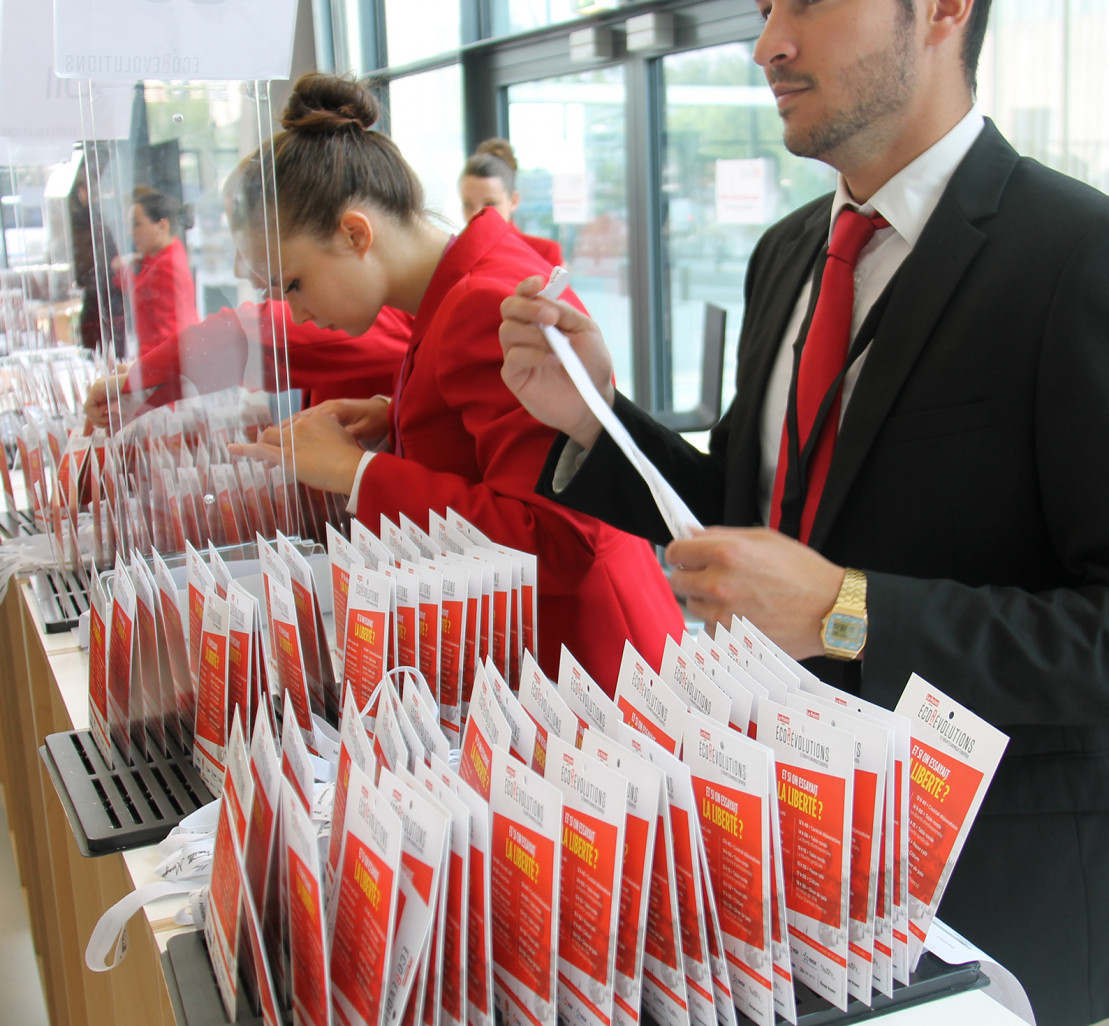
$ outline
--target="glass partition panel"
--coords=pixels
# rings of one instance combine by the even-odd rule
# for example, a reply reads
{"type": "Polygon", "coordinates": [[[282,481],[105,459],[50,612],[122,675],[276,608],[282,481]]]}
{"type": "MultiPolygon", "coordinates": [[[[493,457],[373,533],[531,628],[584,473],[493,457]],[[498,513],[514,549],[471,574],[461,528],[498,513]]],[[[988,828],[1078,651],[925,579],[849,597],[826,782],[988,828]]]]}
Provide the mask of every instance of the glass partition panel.
{"type": "Polygon", "coordinates": [[[673,410],[695,407],[700,396],[701,341],[706,302],[726,308],[728,317],[724,380],[725,406],[734,388],[735,344],[743,311],[743,286],[748,258],[758,238],[769,225],[804,202],[834,187],[834,174],[822,164],[794,157],[784,149],[779,116],[761,70],[752,60],[750,43],[733,43],[663,57],[664,107],[662,214],[664,267],[667,290],[673,410]]]}

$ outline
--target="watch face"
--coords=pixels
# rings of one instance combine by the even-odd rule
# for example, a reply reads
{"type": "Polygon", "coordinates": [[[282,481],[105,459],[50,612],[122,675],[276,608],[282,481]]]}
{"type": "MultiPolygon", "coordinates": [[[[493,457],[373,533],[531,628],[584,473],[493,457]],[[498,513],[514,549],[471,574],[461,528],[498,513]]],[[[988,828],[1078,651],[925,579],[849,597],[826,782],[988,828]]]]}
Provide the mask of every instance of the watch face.
{"type": "Polygon", "coordinates": [[[828,617],[824,626],[823,643],[828,654],[839,654],[850,657],[861,651],[866,639],[867,623],[864,617],[841,612],[833,612],[828,617]]]}

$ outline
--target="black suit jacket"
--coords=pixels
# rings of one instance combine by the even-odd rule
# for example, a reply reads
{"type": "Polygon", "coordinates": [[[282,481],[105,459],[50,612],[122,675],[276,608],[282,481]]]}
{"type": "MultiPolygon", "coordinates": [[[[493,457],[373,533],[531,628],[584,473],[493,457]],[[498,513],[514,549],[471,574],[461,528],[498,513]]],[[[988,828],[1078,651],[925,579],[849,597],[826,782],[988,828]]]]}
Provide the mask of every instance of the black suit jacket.
{"type": "MultiPolygon", "coordinates": [[[[988,121],[895,278],[842,424],[809,543],[833,561],[867,571],[870,630],[862,663],[817,662],[812,668],[827,680],[891,708],[914,671],[1010,734],[1012,741],[939,913],[1017,973],[1033,998],[1041,1022],[1087,1022],[1109,1013],[1109,873],[1094,873],[1093,851],[1109,852],[1109,402],[1109,197],[1017,155],[988,121]],[[1064,1000],[1069,979],[1082,992],[1064,1000]],[[1016,836],[1032,841],[1015,855],[1016,836]]],[[[619,396],[616,411],[704,524],[757,524],[762,396],[791,311],[827,238],[831,197],[823,197],[785,218],[762,237],[749,263],[735,398],[703,455],[619,396]]],[[[660,543],[669,540],[665,526],[605,435],[558,499],[660,543]]],[[[539,486],[548,493],[560,443],[556,443],[539,486]]]]}

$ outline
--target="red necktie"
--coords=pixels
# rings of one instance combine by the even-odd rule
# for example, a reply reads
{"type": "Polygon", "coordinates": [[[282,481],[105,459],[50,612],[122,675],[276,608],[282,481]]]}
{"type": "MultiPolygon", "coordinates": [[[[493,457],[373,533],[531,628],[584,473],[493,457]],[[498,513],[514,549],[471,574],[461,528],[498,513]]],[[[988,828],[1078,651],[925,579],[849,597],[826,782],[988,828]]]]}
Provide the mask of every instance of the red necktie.
{"type": "MultiPolygon", "coordinates": [[[[806,476],[802,488],[803,500],[798,535],[800,540],[807,543],[815,514],[827,477],[839,422],[842,387],[841,373],[845,367],[850,339],[854,292],[854,269],[861,251],[879,228],[888,227],[888,222],[879,216],[869,217],[846,207],[836,219],[815,307],[801,352],[794,392],[798,438],[792,451],[800,455],[810,448],[809,457],[800,464],[806,476]],[[820,424],[815,424],[821,408],[833,388],[834,394],[820,424]],[[814,426],[819,433],[811,447],[809,443],[814,426]]],[[[789,433],[790,417],[786,415],[772,495],[770,518],[771,527],[779,529],[782,519],[782,502],[791,448],[789,433]]]]}

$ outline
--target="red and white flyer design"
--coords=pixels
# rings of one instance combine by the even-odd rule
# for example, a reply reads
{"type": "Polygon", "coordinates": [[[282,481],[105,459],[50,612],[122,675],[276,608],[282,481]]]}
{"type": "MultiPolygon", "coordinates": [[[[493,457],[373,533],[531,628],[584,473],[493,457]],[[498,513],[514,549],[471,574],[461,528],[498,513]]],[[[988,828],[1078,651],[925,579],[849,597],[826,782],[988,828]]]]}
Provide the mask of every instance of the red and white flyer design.
{"type": "Polygon", "coordinates": [[[752,656],[780,681],[787,689],[787,693],[799,690],[802,677],[813,677],[811,673],[802,667],[779,647],[747,621],[738,619],[734,615],[730,629],[721,623],[717,623],[713,634],[714,640],[732,655],[732,646],[736,646],[752,656]]]}
{"type": "Polygon", "coordinates": [[[443,581],[442,572],[436,564],[423,559],[417,568],[419,579],[419,667],[430,687],[437,703],[439,699],[439,678],[441,666],[443,581]]]}
{"type": "Polygon", "coordinates": [[[535,750],[531,768],[542,774],[545,769],[547,742],[550,736],[558,737],[572,745],[578,743],[578,720],[555,686],[542,671],[529,651],[525,651],[522,660],[519,698],[521,706],[536,726],[535,750]]]}
{"type": "Polygon", "coordinates": [[[662,1026],[689,1026],[690,1014],[682,959],[677,888],[674,866],[674,843],[668,795],[669,780],[659,763],[674,758],[649,737],[619,721],[613,726],[618,741],[646,763],[660,778],[659,799],[654,851],[652,856],[643,962],[642,1007],[662,1026]]]}
{"type": "MultiPolygon", "coordinates": [[[[672,846],[669,869],[676,894],[677,908],[678,939],[689,1019],[693,1026],[709,1026],[716,1021],[712,971],[709,959],[707,931],[698,847],[699,820],[694,801],[690,769],[661,744],[624,723],[618,739],[660,769],[666,777],[666,790],[663,796],[668,805],[670,842],[672,846]]],[[[649,911],[648,958],[652,953],[652,917],[649,911]]],[[[652,995],[645,986],[645,1003],[652,995]]],[[[651,962],[646,961],[647,970],[652,969],[651,962]]]]}
{"type": "Polygon", "coordinates": [[[209,591],[204,600],[204,614],[201,629],[197,716],[194,743],[193,762],[205,785],[214,794],[218,793],[224,775],[227,739],[230,610],[227,601],[219,598],[214,591],[209,591]]]}
{"type": "Polygon", "coordinates": [[[386,672],[390,655],[389,623],[390,609],[393,599],[393,581],[388,577],[371,569],[352,566],[348,576],[348,590],[346,604],[346,624],[342,663],[342,677],[344,686],[353,687],[358,707],[363,709],[386,672]]]}
{"type": "Polygon", "coordinates": [[[321,716],[328,715],[333,723],[338,720],[339,704],[337,685],[323,624],[319,600],[311,567],[307,559],[287,537],[278,534],[278,551],[288,567],[291,579],[297,620],[299,625],[303,661],[312,711],[321,716]]]}
{"type": "MultiPolygon", "coordinates": [[[[881,861],[883,824],[887,804],[886,788],[893,749],[891,733],[887,726],[842,704],[824,698],[806,690],[789,695],[789,706],[851,732],[856,738],[849,911],[849,992],[868,1006],[871,1002],[871,993],[875,986],[875,964],[880,954],[877,950],[877,906],[879,887],[885,868],[881,861]]],[[[892,962],[887,958],[882,961],[888,978],[882,985],[892,987],[892,962]]]]}
{"type": "Polygon", "coordinates": [[[245,937],[249,951],[250,974],[246,981],[249,990],[256,998],[254,1005],[260,1013],[264,1026],[283,1026],[281,1003],[263,940],[263,933],[259,910],[259,901],[251,892],[248,882],[248,873],[244,856],[233,836],[232,844],[240,877],[240,886],[242,893],[242,917],[243,929],[240,936],[245,937]]]}
{"type": "Polygon", "coordinates": [[[382,770],[378,788],[402,821],[401,872],[397,891],[401,897],[396,924],[390,977],[386,996],[384,1026],[398,1026],[410,999],[423,1000],[423,990],[415,987],[417,971],[431,938],[433,925],[437,914],[441,875],[449,844],[449,814],[425,789],[413,785],[387,770],[382,770]]]}
{"type": "Polygon", "coordinates": [[[1007,736],[920,677],[913,673],[894,710],[910,719],[911,753],[909,796],[909,828],[910,966],[915,969],[923,948],[927,931],[961,850],[1008,742],[1007,736]]]}
{"type": "Polygon", "coordinates": [[[247,884],[257,908],[262,907],[266,882],[273,845],[280,795],[281,773],[275,741],[268,715],[261,708],[256,715],[249,751],[252,786],[252,799],[243,850],[247,884]]]}
{"type": "Polygon", "coordinates": [[[292,583],[288,568],[275,547],[260,535],[256,535],[256,544],[263,582],[263,594],[266,610],[266,627],[270,645],[270,655],[275,658],[272,617],[270,613],[270,585],[274,580],[291,593],[292,583]]]}
{"type": "Polygon", "coordinates": [[[558,945],[558,996],[559,1018],[570,1026],[611,1026],[614,1014],[615,968],[626,829],[628,778],[613,767],[557,737],[550,739],[544,779],[558,787],[563,796],[561,861],[560,930],[558,945]]]}
{"type": "Polygon", "coordinates": [[[395,565],[394,556],[388,547],[364,524],[356,519],[352,519],[350,523],[350,535],[351,543],[359,553],[364,564],[371,569],[381,570],[383,566],[390,567],[395,565]]]}
{"type": "Polygon", "coordinates": [[[494,1020],[491,885],[491,814],[487,799],[452,772],[444,778],[467,807],[471,814],[468,910],[466,918],[466,1026],[491,1026],[494,1020]]]}
{"type": "Polygon", "coordinates": [[[689,766],[721,932],[734,1006],[759,1026],[774,1026],[771,900],[771,846],[768,800],[773,759],[767,748],[740,733],[695,714],[689,719],[683,745],[683,759],[689,766]]]}
{"type": "Polygon", "coordinates": [[[685,700],[663,682],[634,648],[629,641],[625,642],[614,699],[625,723],[648,735],[674,755],[679,752],[688,712],[685,700]]]}
{"type": "Polygon", "coordinates": [[[614,990],[614,1021],[620,1026],[636,1026],[641,1019],[644,953],[647,929],[648,907],[662,791],[665,781],[662,773],[628,748],[594,730],[587,730],[582,738],[581,751],[599,759],[622,774],[628,782],[624,854],[619,908],[614,990]]]}
{"type": "Polygon", "coordinates": [[[757,709],[759,699],[769,697],[770,691],[744,670],[739,663],[733,660],[722,646],[713,643],[711,648],[702,646],[696,637],[686,632],[681,639],[681,650],[693,660],[696,665],[731,695],[735,696],[738,688],[738,703],[741,707],[745,702],[744,693],[750,696],[750,719],[745,733],[754,738],[757,732],[757,709]]]}
{"type": "Polygon", "coordinates": [[[329,522],[326,526],[327,546],[330,562],[334,619],[336,638],[336,649],[340,652],[344,651],[347,616],[347,600],[350,572],[353,567],[365,567],[365,562],[359,550],[344,538],[329,522]]]}
{"type": "Polygon", "coordinates": [[[791,1023],[797,1023],[798,1019],[787,917],[787,905],[784,882],[785,878],[782,856],[781,825],[776,786],[777,774],[776,766],[771,755],[771,778],[767,797],[770,822],[772,859],[771,864],[771,930],[774,972],[773,987],[775,1010],[777,1014],[791,1023]]]}
{"type": "Polygon", "coordinates": [[[372,748],[379,775],[382,770],[396,772],[401,766],[406,768],[410,765],[411,756],[404,730],[399,719],[400,703],[390,680],[386,678],[382,686],[372,740],[372,748]]]}
{"type": "Polygon", "coordinates": [[[326,884],[328,897],[331,897],[334,880],[338,869],[342,835],[342,825],[345,821],[351,767],[355,766],[371,780],[377,775],[371,740],[362,723],[356,698],[352,689],[348,687],[345,693],[343,710],[340,722],[340,745],[333,804],[332,827],[329,842],[326,884]]]}
{"type": "Polygon", "coordinates": [[[150,613],[149,628],[152,637],[147,647],[149,651],[149,672],[144,662],[144,687],[150,694],[150,707],[158,709],[153,731],[162,750],[168,754],[168,737],[174,738],[179,743],[183,742],[168,644],[165,635],[160,592],[153,573],[145,561],[136,555],[132,561],[137,598],[141,607],[148,606],[150,613]]]}
{"type": "MultiPolygon", "coordinates": [[[[418,739],[423,752],[423,761],[429,762],[432,752],[445,763],[449,760],[450,745],[443,731],[437,709],[419,686],[405,686],[401,704],[418,739]]],[[[406,680],[411,681],[416,679],[414,674],[406,674],[406,680]]]]}
{"type": "Polygon", "coordinates": [[[909,983],[908,944],[908,807],[910,747],[910,724],[907,717],[830,686],[810,674],[801,676],[801,689],[887,727],[886,785],[879,859],[878,889],[876,894],[874,987],[882,993],[891,997],[894,979],[905,984],[909,983]]]}
{"type": "Polygon", "coordinates": [[[475,673],[475,683],[472,694],[468,716],[463,732],[459,770],[462,780],[488,801],[490,800],[491,772],[494,750],[499,748],[508,754],[511,742],[511,728],[493,692],[482,665],[478,663],[475,673]]]}
{"type": "MultiPolygon", "coordinates": [[[[167,565],[156,550],[152,555],[153,570],[159,593],[162,625],[167,646],[167,658],[171,673],[178,717],[184,729],[183,733],[190,739],[195,722],[196,708],[196,697],[194,679],[189,671],[189,662],[177,586],[167,565]]],[[[191,741],[184,745],[189,748],[191,741]]]]}
{"type": "Polygon", "coordinates": [[[519,700],[509,687],[490,657],[485,662],[486,677],[501,709],[509,723],[511,735],[509,750],[512,755],[527,765],[534,766],[537,726],[530,716],[525,712],[519,700]]]}
{"type": "Polygon", "coordinates": [[[200,639],[203,620],[205,595],[210,590],[215,591],[215,581],[211,571],[203,556],[188,542],[186,548],[187,582],[187,594],[189,665],[195,691],[198,687],[200,668],[200,639]]]}
{"type": "Polygon", "coordinates": [[[417,573],[410,567],[404,571],[399,568],[387,568],[382,571],[394,582],[394,612],[397,645],[392,667],[419,667],[419,581],[417,573]]]}
{"type": "Polygon", "coordinates": [[[254,665],[255,651],[255,632],[260,623],[257,600],[235,581],[229,583],[227,596],[229,609],[228,717],[232,717],[237,709],[244,723],[254,722],[255,705],[254,686],[257,669],[254,665]]]}
{"type": "MultiPolygon", "coordinates": [[[[683,652],[678,642],[672,636],[667,636],[664,645],[664,653],[658,674],[664,683],[681,696],[689,708],[715,722],[731,725],[742,733],[746,732],[749,719],[736,717],[733,721],[733,698],[698,666],[688,654],[683,652]]],[[[737,712],[744,711],[741,704],[737,712]]]]}
{"type": "Polygon", "coordinates": [[[461,736],[461,715],[462,691],[467,632],[467,616],[470,604],[470,570],[462,561],[445,558],[435,564],[441,575],[442,586],[441,605],[439,682],[439,706],[442,728],[452,747],[457,747],[461,736]]]}
{"type": "Polygon", "coordinates": [[[291,699],[286,695],[283,712],[280,757],[282,775],[290,784],[305,810],[309,811],[312,807],[312,801],[314,794],[314,775],[311,757],[304,739],[303,733],[297,725],[290,706],[291,699]]]}
{"type": "Polygon", "coordinates": [[[104,761],[108,768],[114,768],[114,758],[109,734],[108,683],[108,659],[110,638],[109,625],[113,605],[106,592],[98,574],[93,567],[89,574],[89,717],[91,734],[104,761]]]}
{"type": "Polygon", "coordinates": [[[288,781],[283,779],[281,804],[286,863],[286,882],[289,912],[292,1004],[294,1022],[306,1026],[328,1026],[332,1021],[328,958],[318,844],[313,823],[288,781]]]}
{"type": "Polygon", "coordinates": [[[468,915],[471,838],[471,814],[467,805],[454,789],[455,780],[446,763],[433,756],[430,766],[417,767],[417,778],[446,809],[450,817],[449,854],[442,893],[441,940],[441,955],[433,984],[425,998],[423,1024],[427,1026],[442,1022],[447,1026],[464,1026],[466,1019],[467,967],[467,941],[465,923],[468,915]]]}
{"type": "Polygon", "coordinates": [[[130,731],[133,700],[137,707],[141,700],[138,690],[133,658],[136,608],[135,590],[121,556],[117,554],[113,578],[112,608],[110,625],[111,637],[107,654],[108,721],[109,735],[118,753],[128,765],[132,762],[130,731]]]}
{"type": "Polygon", "coordinates": [[[274,578],[270,578],[268,590],[268,606],[275,658],[275,665],[278,687],[277,698],[283,702],[286,696],[291,704],[296,722],[308,742],[313,738],[312,713],[305,674],[301,638],[293,593],[274,578]]]}
{"type": "Polygon", "coordinates": [[[134,704],[131,720],[132,743],[146,757],[148,753],[148,735],[157,750],[165,753],[165,710],[162,704],[161,686],[158,671],[157,634],[153,603],[153,590],[146,575],[145,563],[136,549],[131,552],[130,574],[136,597],[136,608],[134,642],[134,669],[138,686],[139,700],[134,704]]]}
{"type": "Polygon", "coordinates": [[[706,913],[706,933],[711,970],[717,1026],[738,1026],[728,967],[716,904],[712,890],[703,836],[698,831],[697,838],[701,870],[702,900],[706,913]]]}
{"type": "Polygon", "coordinates": [[[609,736],[615,736],[615,724],[622,722],[621,714],[615,703],[582,667],[565,645],[561,647],[557,690],[578,719],[578,741],[587,728],[596,729],[609,736]]]}
{"type": "Polygon", "coordinates": [[[402,829],[400,820],[366,774],[353,764],[350,769],[349,795],[343,824],[332,824],[342,837],[339,870],[328,912],[329,933],[331,940],[331,976],[333,1009],[338,1023],[362,1026],[377,1026],[382,1023],[397,914],[402,829]]]}
{"type": "Polygon", "coordinates": [[[562,800],[559,790],[499,747],[493,750],[490,805],[492,842],[492,935],[495,999],[506,1026],[556,1026],[558,1020],[557,985],[561,860],[562,800]]]}
{"type": "Polygon", "coordinates": [[[792,962],[796,978],[843,1011],[848,1007],[848,917],[855,744],[854,735],[767,699],[759,702],[759,738],[775,753],[784,875],[792,962]]]}
{"type": "Polygon", "coordinates": [[[234,1021],[238,984],[238,945],[242,891],[242,881],[235,854],[235,844],[242,844],[245,838],[246,811],[252,804],[252,780],[239,718],[235,717],[227,750],[227,767],[221,787],[221,799],[212,864],[212,871],[204,933],[213,969],[228,1019],[234,1021]]]}

